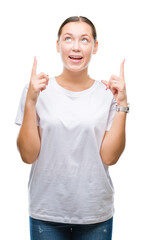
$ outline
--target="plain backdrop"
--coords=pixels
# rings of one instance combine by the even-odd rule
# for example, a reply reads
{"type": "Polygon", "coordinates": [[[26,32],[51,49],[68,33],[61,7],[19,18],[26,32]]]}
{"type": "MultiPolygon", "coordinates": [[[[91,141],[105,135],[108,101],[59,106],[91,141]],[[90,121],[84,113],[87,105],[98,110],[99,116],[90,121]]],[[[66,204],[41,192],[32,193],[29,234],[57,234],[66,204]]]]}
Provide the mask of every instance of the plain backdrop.
{"type": "Polygon", "coordinates": [[[18,0],[6,0],[0,3],[0,108],[0,196],[0,235],[3,240],[13,239],[18,240],[29,240],[28,192],[27,185],[31,166],[23,163],[17,150],[16,144],[16,140],[19,129],[14,123],[20,98],[25,84],[29,83],[34,56],[38,59],[37,73],[44,72],[50,76],[54,76],[60,74],[62,70],[62,65],[60,57],[56,50],[57,31],[61,23],[69,16],[80,15],[90,18],[96,26],[99,45],[98,53],[92,57],[89,67],[89,72],[90,76],[99,81],[103,79],[108,80],[112,74],[119,75],[120,65],[121,61],[125,58],[125,79],[127,88],[128,100],[130,104],[130,112],[127,116],[126,133],[127,138],[126,147],[117,164],[110,167],[110,172],[115,190],[115,210],[114,219],[113,240],[144,239],[143,223],[144,209],[144,159],[143,155],[144,147],[144,139],[143,141],[144,127],[143,101],[144,93],[144,40],[143,25],[144,21],[143,6],[143,1],[137,0],[93,0],[95,1],[73,0],[69,1],[63,0],[56,1],[40,0],[18,0]]]}

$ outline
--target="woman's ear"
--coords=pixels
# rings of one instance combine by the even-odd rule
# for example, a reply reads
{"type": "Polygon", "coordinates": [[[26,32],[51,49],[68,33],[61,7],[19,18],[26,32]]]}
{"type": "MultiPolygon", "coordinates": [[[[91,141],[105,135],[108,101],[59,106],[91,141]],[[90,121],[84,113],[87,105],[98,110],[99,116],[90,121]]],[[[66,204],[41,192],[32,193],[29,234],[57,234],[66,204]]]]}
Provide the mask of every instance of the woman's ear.
{"type": "Polygon", "coordinates": [[[97,54],[96,53],[98,49],[98,41],[97,41],[94,43],[93,54],[97,54]]]}
{"type": "Polygon", "coordinates": [[[59,44],[59,40],[57,40],[56,43],[57,52],[59,53],[60,51],[59,44]]]}

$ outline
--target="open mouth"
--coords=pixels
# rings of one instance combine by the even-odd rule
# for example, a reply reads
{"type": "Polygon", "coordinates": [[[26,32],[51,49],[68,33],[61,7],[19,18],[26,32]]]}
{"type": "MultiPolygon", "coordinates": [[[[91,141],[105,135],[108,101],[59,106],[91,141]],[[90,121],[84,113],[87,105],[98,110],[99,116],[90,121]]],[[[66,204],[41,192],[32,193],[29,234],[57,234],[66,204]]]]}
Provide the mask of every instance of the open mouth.
{"type": "Polygon", "coordinates": [[[70,59],[81,60],[83,58],[80,56],[69,56],[70,59]]]}
{"type": "Polygon", "coordinates": [[[84,58],[80,56],[76,56],[72,55],[68,57],[73,61],[77,61],[75,62],[80,61],[84,58]]]}

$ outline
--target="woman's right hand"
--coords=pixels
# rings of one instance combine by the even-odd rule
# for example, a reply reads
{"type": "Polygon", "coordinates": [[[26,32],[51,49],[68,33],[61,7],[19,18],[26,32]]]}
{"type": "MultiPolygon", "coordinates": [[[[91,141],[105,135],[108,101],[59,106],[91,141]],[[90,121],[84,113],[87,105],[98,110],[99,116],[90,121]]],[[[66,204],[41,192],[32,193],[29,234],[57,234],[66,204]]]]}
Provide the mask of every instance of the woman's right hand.
{"type": "Polygon", "coordinates": [[[37,61],[36,57],[34,57],[34,61],[31,74],[31,77],[28,90],[27,96],[27,100],[32,102],[35,105],[37,101],[40,91],[42,91],[47,88],[45,87],[48,85],[48,81],[49,79],[48,75],[44,74],[43,72],[39,74],[36,74],[37,65],[37,61]]]}

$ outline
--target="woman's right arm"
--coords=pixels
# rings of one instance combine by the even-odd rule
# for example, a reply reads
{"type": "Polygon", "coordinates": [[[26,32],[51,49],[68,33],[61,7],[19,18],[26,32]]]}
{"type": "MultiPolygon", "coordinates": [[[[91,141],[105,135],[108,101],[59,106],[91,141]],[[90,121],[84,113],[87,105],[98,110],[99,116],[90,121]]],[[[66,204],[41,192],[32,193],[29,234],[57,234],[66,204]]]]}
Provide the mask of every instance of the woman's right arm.
{"type": "Polygon", "coordinates": [[[40,137],[36,121],[36,110],[34,105],[32,105],[32,103],[28,101],[26,101],[25,106],[25,108],[23,120],[17,140],[17,144],[21,157],[24,162],[28,164],[32,164],[37,158],[39,154],[40,150],[40,145],[41,145],[40,141],[40,137]]]}
{"type": "Polygon", "coordinates": [[[39,131],[39,127],[37,126],[36,107],[37,98],[38,98],[40,91],[44,90],[45,89],[49,79],[47,74],[41,73],[38,75],[36,74],[37,62],[36,58],[35,57],[32,71],[31,78],[25,104],[25,108],[24,113],[23,120],[17,140],[17,144],[21,157],[24,162],[28,164],[32,164],[37,158],[39,154],[41,145],[41,141],[39,131]]]}

